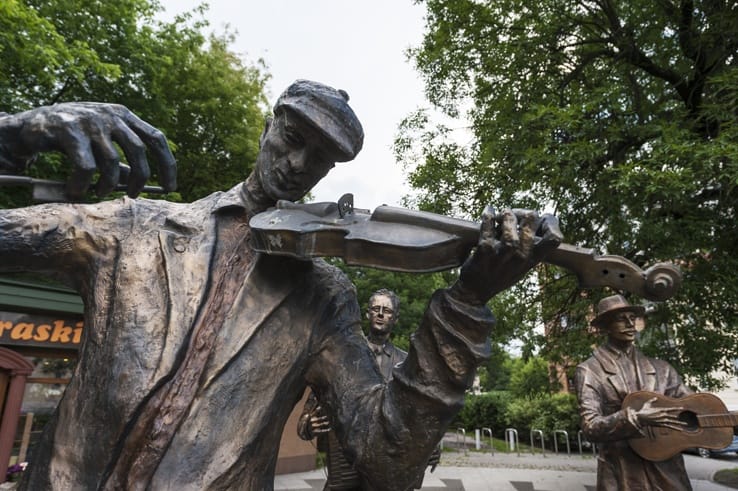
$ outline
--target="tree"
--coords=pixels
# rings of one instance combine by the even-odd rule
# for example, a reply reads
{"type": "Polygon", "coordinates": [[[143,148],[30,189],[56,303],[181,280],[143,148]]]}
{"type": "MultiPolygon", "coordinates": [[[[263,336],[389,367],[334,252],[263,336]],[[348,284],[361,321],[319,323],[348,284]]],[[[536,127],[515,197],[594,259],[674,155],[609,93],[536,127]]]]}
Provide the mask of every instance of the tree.
{"type": "Polygon", "coordinates": [[[520,358],[514,359],[511,374],[509,388],[512,393],[518,398],[525,397],[533,397],[553,392],[556,388],[551,386],[548,364],[543,358],[535,356],[527,359],[520,358]]]}
{"type": "MultiPolygon", "coordinates": [[[[454,138],[454,128],[434,123],[426,111],[408,116],[394,146],[399,158],[412,169],[409,182],[420,191],[415,204],[425,209],[474,215],[486,204],[551,210],[559,215],[567,241],[627,257],[640,265],[663,261],[678,261],[686,275],[683,288],[675,298],[658,306],[649,320],[651,335],[645,350],[668,359],[681,371],[707,385],[715,381],[706,375],[738,357],[738,281],[733,273],[738,268],[736,212],[738,172],[738,6],[729,0],[543,0],[533,3],[521,0],[422,0],[427,8],[426,34],[421,45],[410,53],[425,81],[426,95],[435,108],[452,117],[463,115],[470,126],[471,145],[454,138]]],[[[585,333],[587,307],[605,292],[595,291],[584,302],[566,273],[544,266],[537,271],[542,293],[557,303],[539,302],[542,322],[585,333]]],[[[582,357],[581,344],[575,351],[557,341],[558,351],[582,357]]]]}
{"type": "Polygon", "coordinates": [[[0,107],[7,112],[21,111],[43,103],[51,103],[57,101],[61,90],[66,86],[83,84],[87,75],[105,78],[115,79],[121,76],[120,66],[102,61],[94,49],[90,48],[84,38],[68,39],[58,31],[52,20],[46,17],[27,2],[16,0],[8,0],[0,4],[0,61],[4,68],[0,78],[0,107]]]}
{"type": "Polygon", "coordinates": [[[509,388],[514,361],[510,354],[504,348],[500,343],[493,343],[491,347],[491,356],[488,362],[479,367],[477,371],[480,379],[480,386],[482,391],[501,391],[509,388]]]}
{"type": "MultiPolygon", "coordinates": [[[[161,8],[156,0],[123,0],[112,2],[93,0],[7,0],[0,8],[0,61],[5,69],[0,74],[0,111],[15,112],[42,105],[65,101],[96,100],[123,104],[167,134],[179,167],[178,180],[180,197],[189,201],[236,184],[248,175],[258,152],[258,141],[267,111],[264,86],[268,78],[262,62],[247,63],[229,49],[234,34],[206,35],[207,22],[202,19],[207,7],[202,6],[169,22],[158,21],[155,16],[161,8]]],[[[58,157],[44,159],[34,173],[44,177],[62,177],[68,166],[60,166],[58,157]]]]}

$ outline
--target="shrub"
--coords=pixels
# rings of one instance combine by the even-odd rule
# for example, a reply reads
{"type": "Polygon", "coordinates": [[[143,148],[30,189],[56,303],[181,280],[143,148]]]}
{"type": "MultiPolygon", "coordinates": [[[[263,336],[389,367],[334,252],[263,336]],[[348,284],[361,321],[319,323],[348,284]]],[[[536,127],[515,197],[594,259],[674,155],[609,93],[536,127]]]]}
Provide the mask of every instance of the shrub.
{"type": "Polygon", "coordinates": [[[478,395],[470,394],[467,395],[464,406],[460,412],[457,419],[458,424],[463,427],[468,431],[473,429],[490,428],[494,434],[501,434],[505,428],[505,414],[512,397],[507,391],[493,391],[478,395]]]}
{"type": "Polygon", "coordinates": [[[517,397],[535,397],[549,393],[558,388],[552,387],[549,372],[549,365],[547,361],[539,357],[532,357],[525,361],[521,359],[514,360],[513,366],[510,378],[509,390],[517,397]]]}
{"type": "Polygon", "coordinates": [[[579,419],[577,398],[573,394],[565,393],[557,393],[552,395],[547,394],[531,398],[517,398],[508,405],[505,420],[507,425],[517,429],[521,441],[526,441],[531,429],[535,429],[543,431],[546,441],[551,444],[554,430],[566,430],[571,440],[575,439],[579,428],[579,419]]]}

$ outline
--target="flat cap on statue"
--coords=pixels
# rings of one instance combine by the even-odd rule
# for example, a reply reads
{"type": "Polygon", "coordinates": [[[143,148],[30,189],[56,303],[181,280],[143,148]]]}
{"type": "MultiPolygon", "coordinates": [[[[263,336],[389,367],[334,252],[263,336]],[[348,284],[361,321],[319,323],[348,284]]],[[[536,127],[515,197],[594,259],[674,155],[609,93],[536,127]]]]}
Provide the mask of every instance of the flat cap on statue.
{"type": "Polygon", "coordinates": [[[591,325],[596,326],[601,325],[606,318],[616,313],[628,311],[636,313],[639,316],[643,316],[645,312],[645,307],[638,305],[632,305],[621,295],[613,295],[604,298],[598,302],[596,309],[597,313],[596,317],[591,321],[591,325]]]}
{"type": "Polygon", "coordinates": [[[345,91],[336,89],[317,82],[306,80],[297,80],[282,93],[275,104],[274,109],[275,114],[285,108],[289,109],[320,132],[328,141],[334,145],[336,152],[336,161],[341,162],[352,160],[362,148],[364,135],[362,126],[354,112],[348,104],[349,96],[345,91]]]}

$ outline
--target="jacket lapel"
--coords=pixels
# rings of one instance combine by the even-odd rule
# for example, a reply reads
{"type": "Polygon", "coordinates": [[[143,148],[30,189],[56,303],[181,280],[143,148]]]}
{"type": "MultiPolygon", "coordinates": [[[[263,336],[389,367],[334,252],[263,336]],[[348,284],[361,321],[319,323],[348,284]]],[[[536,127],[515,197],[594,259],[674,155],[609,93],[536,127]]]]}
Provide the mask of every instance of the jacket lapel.
{"type": "Polygon", "coordinates": [[[212,357],[206,368],[207,379],[205,387],[209,386],[225,368],[228,363],[242,351],[252,337],[263,325],[271,313],[282,304],[295,287],[297,281],[293,281],[290,277],[298,276],[302,263],[282,257],[275,257],[258,254],[236,301],[219,334],[213,350],[212,357]]]}
{"type": "Polygon", "coordinates": [[[163,338],[162,362],[156,380],[171,369],[171,363],[165,362],[173,360],[189,334],[199,310],[204,302],[208,281],[211,275],[211,266],[216,240],[217,210],[227,207],[244,207],[240,193],[243,186],[237,185],[229,191],[215,194],[182,208],[175,205],[167,209],[167,214],[160,226],[158,237],[163,265],[163,273],[166,277],[168,304],[168,325],[164,327],[166,334],[163,338]]]}
{"type": "MultiPolygon", "coordinates": [[[[168,302],[168,323],[163,340],[162,360],[173,360],[189,332],[203,299],[210,268],[210,263],[214,241],[214,224],[207,221],[198,228],[192,227],[174,218],[167,218],[159,231],[159,246],[163,262],[163,273],[166,277],[168,302]]],[[[165,362],[160,368],[166,372],[170,370],[169,364],[165,362]]]]}
{"type": "Polygon", "coordinates": [[[655,392],[657,388],[657,383],[656,370],[649,358],[643,355],[640,351],[636,349],[635,356],[636,364],[636,368],[638,371],[642,386],[641,390],[655,392]]]}
{"type": "Polygon", "coordinates": [[[606,375],[607,379],[620,398],[623,399],[628,394],[628,390],[621,374],[620,374],[616,363],[609,351],[606,347],[602,346],[595,350],[594,355],[598,361],[606,375]]]}

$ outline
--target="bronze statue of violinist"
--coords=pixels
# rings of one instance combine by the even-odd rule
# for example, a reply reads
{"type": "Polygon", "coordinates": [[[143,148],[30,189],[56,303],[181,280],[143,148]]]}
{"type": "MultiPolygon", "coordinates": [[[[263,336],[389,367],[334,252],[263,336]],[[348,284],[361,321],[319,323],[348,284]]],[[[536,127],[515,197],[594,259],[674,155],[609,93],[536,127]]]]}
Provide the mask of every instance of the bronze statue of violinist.
{"type": "MultiPolygon", "coordinates": [[[[407,489],[424,471],[429,458],[461,404],[478,365],[489,356],[489,334],[494,322],[486,302],[513,284],[557,248],[562,239],[556,218],[522,210],[486,211],[465,248],[460,275],[454,284],[433,293],[404,363],[394,368],[392,380],[385,382],[359,329],[360,312],[352,285],[338,270],[317,259],[304,260],[261,252],[251,244],[259,241],[250,220],[282,200],[297,201],[337,163],[353,159],[363,144],[363,130],[344,92],[313,81],[296,81],[279,98],[263,133],[254,172],[240,185],[189,204],[126,198],[94,204],[49,204],[0,211],[0,271],[34,271],[65,282],[79,291],[85,304],[85,334],[76,371],[31,460],[20,487],[27,489],[271,489],[281,431],[292,409],[309,386],[329,414],[338,439],[363,477],[378,489],[407,489]]],[[[67,188],[72,197],[82,194],[98,169],[103,177],[96,190],[102,196],[116,185],[118,159],[115,142],[125,150],[132,168],[128,194],[135,197],[148,178],[147,144],[163,167],[160,175],[167,190],[174,186],[174,162],[162,134],[118,105],[76,103],[55,105],[13,115],[0,115],[0,166],[17,173],[40,151],[59,150],[68,154],[76,166],[67,188]]]]}

